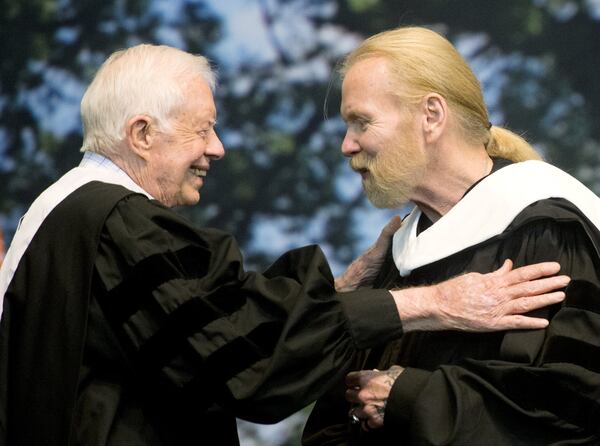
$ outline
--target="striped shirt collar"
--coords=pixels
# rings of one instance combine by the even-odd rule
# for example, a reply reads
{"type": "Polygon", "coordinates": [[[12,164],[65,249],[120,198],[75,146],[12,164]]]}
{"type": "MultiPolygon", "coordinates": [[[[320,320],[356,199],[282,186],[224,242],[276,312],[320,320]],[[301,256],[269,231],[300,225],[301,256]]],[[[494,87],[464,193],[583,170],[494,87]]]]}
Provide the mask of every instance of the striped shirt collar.
{"type": "MultiPolygon", "coordinates": [[[[86,151],[79,165],[82,168],[94,168],[105,169],[116,174],[121,177],[129,183],[133,180],[128,174],[112,161],[108,158],[100,154],[94,152],[86,151]]],[[[155,198],[144,189],[145,194],[151,199],[155,198]]],[[[137,185],[142,190],[141,186],[137,185]]]]}
{"type": "Polygon", "coordinates": [[[125,172],[108,158],[100,154],[94,152],[86,151],[79,165],[81,167],[94,167],[105,168],[115,172],[121,172],[125,175],[125,172]]]}

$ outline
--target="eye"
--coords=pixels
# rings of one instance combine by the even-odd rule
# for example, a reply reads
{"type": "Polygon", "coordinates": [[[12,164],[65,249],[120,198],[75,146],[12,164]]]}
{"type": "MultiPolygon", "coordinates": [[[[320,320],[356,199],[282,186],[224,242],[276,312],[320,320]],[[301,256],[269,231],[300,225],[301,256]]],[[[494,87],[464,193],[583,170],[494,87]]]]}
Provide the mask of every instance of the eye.
{"type": "Polygon", "coordinates": [[[212,132],[214,132],[215,124],[216,126],[216,121],[208,123],[208,126],[196,132],[201,138],[205,139],[205,140],[209,138],[212,132]]]}
{"type": "Polygon", "coordinates": [[[359,132],[363,132],[367,130],[369,122],[365,119],[360,118],[362,119],[357,119],[352,121],[350,124],[353,130],[359,132]]]}

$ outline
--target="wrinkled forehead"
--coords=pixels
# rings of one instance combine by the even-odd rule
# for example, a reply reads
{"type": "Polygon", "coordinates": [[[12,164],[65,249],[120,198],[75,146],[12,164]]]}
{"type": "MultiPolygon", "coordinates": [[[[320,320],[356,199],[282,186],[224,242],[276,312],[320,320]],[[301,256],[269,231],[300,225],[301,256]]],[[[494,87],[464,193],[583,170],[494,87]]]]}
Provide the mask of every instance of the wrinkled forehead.
{"type": "Polygon", "coordinates": [[[193,79],[183,86],[183,94],[184,98],[182,106],[175,114],[197,121],[201,120],[213,122],[216,121],[217,111],[212,91],[209,84],[201,76],[193,79]]]}
{"type": "Polygon", "coordinates": [[[348,69],[342,82],[341,103],[341,111],[342,115],[348,114],[355,108],[363,105],[367,102],[373,100],[386,102],[395,99],[393,92],[394,90],[393,80],[386,61],[380,57],[375,57],[357,61],[348,69]]]}

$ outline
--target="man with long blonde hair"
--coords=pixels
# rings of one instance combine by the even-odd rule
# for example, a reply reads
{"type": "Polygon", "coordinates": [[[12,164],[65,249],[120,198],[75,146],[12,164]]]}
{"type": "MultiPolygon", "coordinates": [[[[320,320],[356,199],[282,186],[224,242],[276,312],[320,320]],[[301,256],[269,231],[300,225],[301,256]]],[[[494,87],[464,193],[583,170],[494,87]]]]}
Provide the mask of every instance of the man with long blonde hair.
{"type": "Polygon", "coordinates": [[[369,38],[347,57],[341,71],[343,76],[341,113],[348,127],[340,150],[350,158],[351,167],[362,176],[365,192],[375,206],[396,208],[410,201],[416,205],[395,234],[389,256],[373,286],[403,288],[428,284],[468,271],[489,272],[508,257],[518,265],[536,261],[556,260],[573,280],[566,289],[566,300],[535,312],[551,320],[547,328],[531,332],[509,331],[487,334],[452,331],[433,332],[425,328],[363,355],[337,389],[318,401],[304,432],[304,444],[506,445],[600,444],[598,422],[600,415],[600,249],[600,200],[577,180],[545,162],[524,139],[507,129],[491,124],[478,80],[453,45],[438,33],[421,27],[406,27],[384,32],[369,38]]]}

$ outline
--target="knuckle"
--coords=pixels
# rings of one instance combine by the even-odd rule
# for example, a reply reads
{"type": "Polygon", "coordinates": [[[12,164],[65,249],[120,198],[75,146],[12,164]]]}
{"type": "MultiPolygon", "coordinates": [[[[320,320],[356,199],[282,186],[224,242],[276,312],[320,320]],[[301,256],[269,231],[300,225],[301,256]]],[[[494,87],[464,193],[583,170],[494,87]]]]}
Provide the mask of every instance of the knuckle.
{"type": "Polygon", "coordinates": [[[512,313],[523,313],[523,312],[527,311],[527,307],[525,299],[519,299],[519,300],[513,303],[512,309],[512,313]]]}
{"type": "Polygon", "coordinates": [[[356,395],[358,400],[359,400],[362,402],[366,401],[368,398],[369,392],[368,392],[364,389],[359,390],[356,395]]]}

